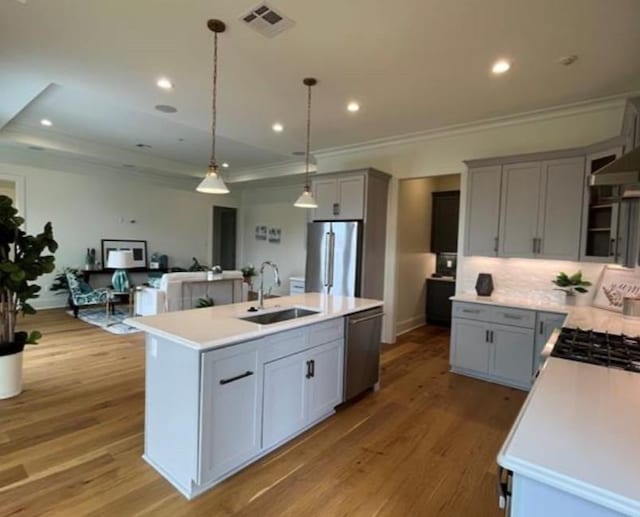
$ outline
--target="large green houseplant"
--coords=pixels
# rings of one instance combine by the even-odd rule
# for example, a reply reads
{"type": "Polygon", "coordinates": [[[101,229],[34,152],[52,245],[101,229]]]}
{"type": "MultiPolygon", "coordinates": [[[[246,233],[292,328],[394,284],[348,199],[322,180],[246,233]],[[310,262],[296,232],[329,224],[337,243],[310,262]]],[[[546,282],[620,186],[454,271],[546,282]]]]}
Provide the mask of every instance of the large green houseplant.
{"type": "Polygon", "coordinates": [[[33,314],[37,311],[28,301],[37,297],[41,287],[33,283],[39,276],[55,271],[54,256],[50,254],[56,251],[58,245],[54,238],[51,222],[45,225],[42,233],[35,235],[29,235],[21,228],[25,220],[18,215],[18,211],[13,205],[11,198],[1,195],[0,200],[0,398],[6,398],[19,394],[22,388],[22,352],[26,344],[35,344],[42,335],[37,331],[16,331],[16,323],[19,314],[33,314]]]}

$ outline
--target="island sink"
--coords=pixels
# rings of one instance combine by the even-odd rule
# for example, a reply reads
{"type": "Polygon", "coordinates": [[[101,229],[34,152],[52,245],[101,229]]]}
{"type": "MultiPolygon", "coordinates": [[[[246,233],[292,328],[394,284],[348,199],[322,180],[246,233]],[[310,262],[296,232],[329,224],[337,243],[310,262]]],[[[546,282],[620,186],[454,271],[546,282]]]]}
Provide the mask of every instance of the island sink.
{"type": "Polygon", "coordinates": [[[320,312],[302,308],[295,307],[293,308],[285,309],[278,311],[258,314],[256,315],[242,317],[243,320],[265,325],[272,324],[298,318],[318,314],[320,312]]]}

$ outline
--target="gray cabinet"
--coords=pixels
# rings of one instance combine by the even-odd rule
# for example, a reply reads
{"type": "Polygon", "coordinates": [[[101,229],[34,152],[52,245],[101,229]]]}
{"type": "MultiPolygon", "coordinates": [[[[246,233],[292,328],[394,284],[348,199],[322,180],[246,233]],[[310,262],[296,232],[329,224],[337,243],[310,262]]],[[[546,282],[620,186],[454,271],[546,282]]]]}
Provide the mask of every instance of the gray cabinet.
{"type": "Polygon", "coordinates": [[[536,249],[536,256],[540,258],[563,260],[578,260],[580,252],[580,242],[582,214],[583,189],[585,180],[584,173],[585,161],[583,157],[572,158],[543,161],[541,171],[541,187],[536,249]]]}
{"type": "Polygon", "coordinates": [[[490,345],[489,334],[491,326],[490,324],[478,321],[454,318],[452,326],[452,332],[451,341],[452,345],[451,354],[451,360],[452,366],[461,369],[487,374],[489,373],[490,350],[490,345]]]}
{"type": "Polygon", "coordinates": [[[490,336],[492,350],[489,373],[507,383],[522,386],[530,384],[532,376],[532,366],[534,349],[533,345],[534,337],[531,329],[504,325],[493,325],[490,336]]]}
{"type": "Polygon", "coordinates": [[[622,135],[623,141],[623,153],[626,154],[635,148],[640,146],[640,98],[635,98],[627,100],[623,117],[622,135]]]}
{"type": "Polygon", "coordinates": [[[529,258],[534,257],[537,247],[538,216],[541,187],[541,162],[526,162],[504,165],[502,169],[502,184],[500,218],[499,256],[506,257],[520,257],[529,258]]]}
{"type": "Polygon", "coordinates": [[[333,176],[314,179],[312,183],[312,190],[318,206],[313,212],[313,220],[364,220],[365,196],[365,174],[349,174],[344,176],[333,176]]]}
{"type": "Polygon", "coordinates": [[[533,361],[532,373],[535,373],[538,369],[540,362],[540,355],[554,330],[561,328],[567,315],[550,312],[537,312],[537,322],[535,338],[535,347],[533,361]]]}
{"type": "Polygon", "coordinates": [[[485,167],[470,168],[467,177],[467,187],[465,255],[496,256],[498,249],[498,230],[500,210],[501,165],[494,165],[485,167]]]}

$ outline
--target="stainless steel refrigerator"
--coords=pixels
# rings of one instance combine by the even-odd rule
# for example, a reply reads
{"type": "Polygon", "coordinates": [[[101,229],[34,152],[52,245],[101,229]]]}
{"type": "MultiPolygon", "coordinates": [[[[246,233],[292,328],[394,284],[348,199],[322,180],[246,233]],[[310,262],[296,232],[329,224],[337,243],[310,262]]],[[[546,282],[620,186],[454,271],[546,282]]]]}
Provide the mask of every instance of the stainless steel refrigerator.
{"type": "Polygon", "coordinates": [[[351,296],[361,296],[362,244],[362,221],[341,221],[339,222],[313,222],[308,224],[305,287],[305,292],[320,292],[338,295],[351,296]]]}

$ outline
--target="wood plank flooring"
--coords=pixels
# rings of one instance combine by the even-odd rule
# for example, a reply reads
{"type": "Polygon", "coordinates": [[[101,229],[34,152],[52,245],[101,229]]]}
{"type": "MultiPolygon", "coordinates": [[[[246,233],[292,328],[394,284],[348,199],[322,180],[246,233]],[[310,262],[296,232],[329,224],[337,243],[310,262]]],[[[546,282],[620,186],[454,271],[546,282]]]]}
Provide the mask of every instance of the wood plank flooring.
{"type": "Polygon", "coordinates": [[[382,389],[338,411],[336,415],[192,502],[185,499],[141,459],[143,448],[144,359],[142,334],[114,336],[74,319],[60,310],[44,311],[26,321],[28,327],[41,329],[45,336],[39,346],[29,348],[25,354],[25,392],[15,399],[0,401],[0,515],[117,516],[143,515],[152,516],[499,516],[495,495],[495,457],[526,395],[522,392],[448,373],[448,330],[426,326],[403,336],[397,344],[383,347],[382,389]]]}

